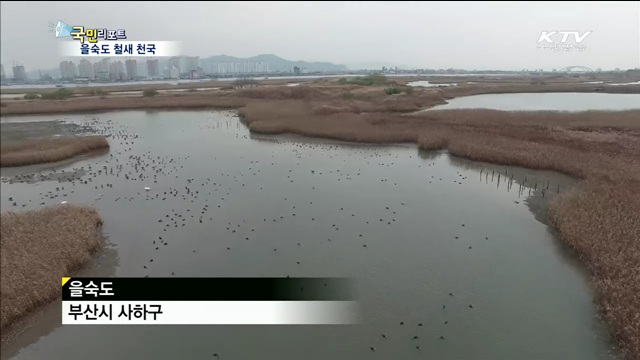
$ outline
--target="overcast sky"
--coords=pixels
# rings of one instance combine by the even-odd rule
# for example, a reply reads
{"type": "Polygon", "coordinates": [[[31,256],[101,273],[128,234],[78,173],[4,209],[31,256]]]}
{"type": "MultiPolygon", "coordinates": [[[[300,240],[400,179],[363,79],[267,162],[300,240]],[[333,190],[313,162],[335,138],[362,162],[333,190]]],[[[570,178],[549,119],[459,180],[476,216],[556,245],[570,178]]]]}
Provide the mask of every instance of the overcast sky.
{"type": "Polygon", "coordinates": [[[398,2],[381,3],[345,2],[322,3],[318,2],[248,2],[244,3],[214,2],[59,2],[3,2],[1,6],[1,60],[8,74],[14,61],[24,64],[27,71],[56,68],[63,58],[58,55],[60,42],[72,40],[56,39],[48,25],[61,20],[71,25],[126,29],[130,41],[167,40],[181,41],[184,54],[204,57],[221,54],[243,57],[271,53],[290,60],[325,61],[344,64],[375,62],[386,62],[424,68],[503,69],[508,70],[561,68],[572,65],[588,66],[594,69],[632,68],[640,66],[640,2],[481,2],[420,3],[398,2]],[[587,47],[584,51],[551,52],[536,48],[540,33],[546,30],[578,31],[581,35],[586,31],[593,31],[581,43],[587,47]]]}

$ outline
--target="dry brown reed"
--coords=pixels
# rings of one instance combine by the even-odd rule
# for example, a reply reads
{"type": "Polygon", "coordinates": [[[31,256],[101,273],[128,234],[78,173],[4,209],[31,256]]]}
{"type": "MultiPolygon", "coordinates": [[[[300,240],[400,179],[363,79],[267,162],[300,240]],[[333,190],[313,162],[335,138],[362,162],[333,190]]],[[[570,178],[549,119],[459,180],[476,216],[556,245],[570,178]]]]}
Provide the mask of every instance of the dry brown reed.
{"type": "Polygon", "coordinates": [[[568,193],[554,199],[550,211],[551,219],[562,240],[578,253],[582,260],[589,265],[597,297],[597,302],[605,320],[611,325],[612,334],[626,354],[628,359],[640,359],[640,190],[640,184],[636,181],[618,181],[614,182],[590,180],[574,193],[568,193]]]}
{"type": "Polygon", "coordinates": [[[100,149],[108,148],[109,144],[105,136],[75,136],[55,139],[34,139],[0,145],[0,166],[4,167],[17,166],[58,161],[66,159],[100,149]]]}
{"type": "Polygon", "coordinates": [[[60,296],[61,277],[68,276],[89,261],[101,243],[101,219],[95,208],[65,204],[48,207],[43,209],[20,212],[6,212],[1,214],[0,239],[2,249],[0,267],[0,328],[4,334],[11,325],[31,312],[60,296]]]}
{"type": "Polygon", "coordinates": [[[47,114],[102,111],[117,110],[178,108],[236,108],[244,105],[251,99],[225,96],[225,92],[220,91],[217,95],[201,94],[197,92],[181,94],[162,94],[151,97],[133,97],[107,96],[103,99],[92,97],[84,98],[80,97],[65,100],[31,101],[3,101],[2,105],[8,105],[0,108],[0,115],[4,116],[9,115],[36,114],[40,113],[47,114]]]}
{"type": "Polygon", "coordinates": [[[62,100],[41,101],[37,100],[16,100],[3,101],[0,110],[2,116],[23,114],[85,112],[132,109],[191,108],[238,108],[255,102],[294,99],[319,103],[324,102],[328,105],[348,106],[351,112],[412,112],[422,108],[444,103],[448,99],[455,97],[493,93],[536,92],[609,92],[640,93],[640,85],[626,86],[601,86],[601,84],[558,84],[540,85],[504,83],[468,85],[438,88],[415,88],[411,94],[386,95],[382,86],[339,85],[334,81],[321,80],[316,83],[308,82],[304,85],[294,87],[265,85],[250,89],[220,90],[163,94],[151,97],[128,97],[107,95],[103,98],[89,97],[79,97],[62,100]]]}

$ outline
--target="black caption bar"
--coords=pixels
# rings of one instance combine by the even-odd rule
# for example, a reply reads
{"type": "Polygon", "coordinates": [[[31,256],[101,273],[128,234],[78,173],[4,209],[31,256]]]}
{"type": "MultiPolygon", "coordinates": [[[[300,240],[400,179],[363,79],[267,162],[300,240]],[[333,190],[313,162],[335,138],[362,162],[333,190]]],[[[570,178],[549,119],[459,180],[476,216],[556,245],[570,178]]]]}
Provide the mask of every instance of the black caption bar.
{"type": "Polygon", "coordinates": [[[342,278],[177,278],[173,277],[167,278],[76,278],[72,277],[62,284],[62,301],[86,300],[115,301],[272,301],[330,301],[355,300],[350,280],[342,278]]]}

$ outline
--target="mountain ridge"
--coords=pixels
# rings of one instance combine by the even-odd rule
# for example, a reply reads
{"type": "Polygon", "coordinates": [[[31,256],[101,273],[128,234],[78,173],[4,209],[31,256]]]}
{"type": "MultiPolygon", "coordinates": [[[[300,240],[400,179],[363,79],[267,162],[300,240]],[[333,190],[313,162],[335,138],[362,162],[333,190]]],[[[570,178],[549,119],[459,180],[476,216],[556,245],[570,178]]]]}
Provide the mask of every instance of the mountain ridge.
{"type": "Polygon", "coordinates": [[[201,64],[231,62],[243,62],[248,61],[268,63],[270,71],[283,72],[292,72],[294,67],[305,68],[310,72],[325,71],[348,71],[347,66],[340,64],[336,64],[329,62],[308,61],[298,60],[287,60],[274,54],[261,54],[246,58],[235,57],[228,55],[222,54],[200,59],[201,64]]]}

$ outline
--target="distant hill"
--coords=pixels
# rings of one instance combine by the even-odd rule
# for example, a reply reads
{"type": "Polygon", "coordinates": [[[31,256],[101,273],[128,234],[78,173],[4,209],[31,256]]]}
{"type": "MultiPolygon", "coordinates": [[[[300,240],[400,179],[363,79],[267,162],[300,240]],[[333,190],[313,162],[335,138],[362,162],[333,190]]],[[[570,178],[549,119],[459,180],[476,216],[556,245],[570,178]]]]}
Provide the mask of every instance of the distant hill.
{"type": "Polygon", "coordinates": [[[397,67],[400,69],[410,69],[414,68],[406,65],[397,64],[389,62],[363,62],[361,63],[352,63],[346,64],[349,70],[380,70],[384,67],[389,68],[393,68],[397,67]]]}
{"type": "MultiPolygon", "coordinates": [[[[53,77],[53,78],[57,78],[60,77],[60,72],[59,68],[51,68],[53,69],[40,70],[36,70],[26,71],[27,78],[32,80],[36,80],[40,78],[40,74],[44,75],[47,74],[53,77]]],[[[7,74],[8,77],[13,77],[13,73],[12,72],[7,74]]],[[[5,71],[6,73],[6,68],[5,71]]]]}
{"type": "Polygon", "coordinates": [[[241,58],[225,55],[220,55],[199,59],[201,64],[232,62],[242,62],[246,61],[257,62],[264,62],[269,64],[270,71],[283,72],[293,71],[294,67],[306,68],[310,72],[327,72],[334,71],[338,72],[343,71],[348,71],[347,67],[344,65],[327,62],[319,62],[293,61],[284,59],[272,54],[264,54],[246,58],[241,58]]]}

